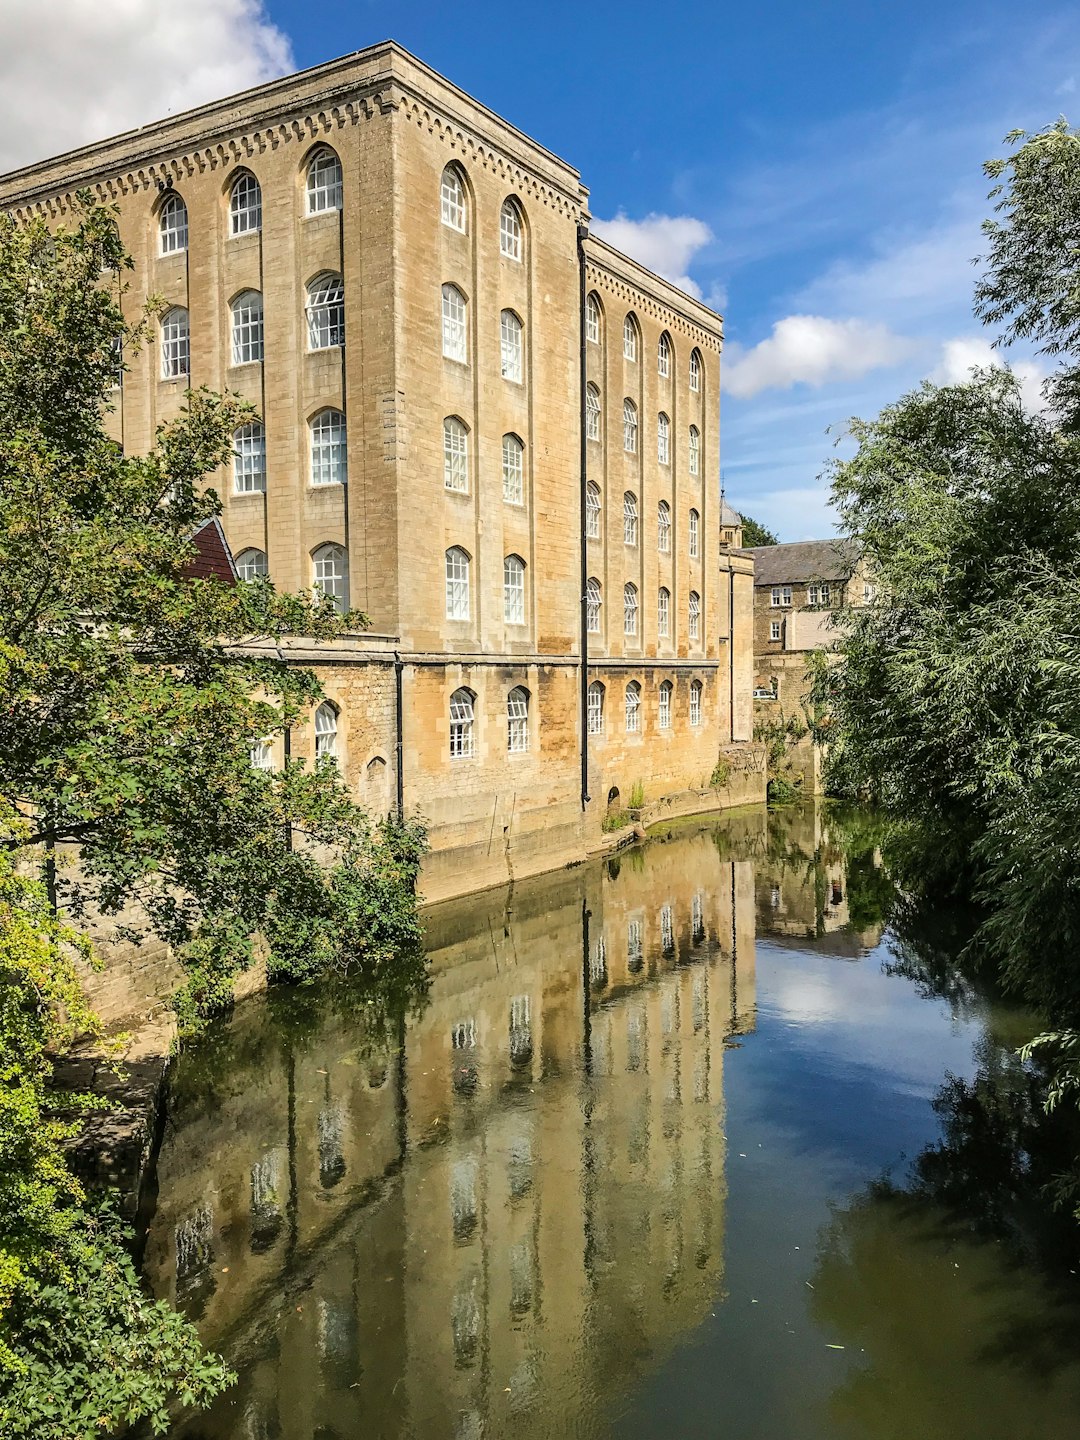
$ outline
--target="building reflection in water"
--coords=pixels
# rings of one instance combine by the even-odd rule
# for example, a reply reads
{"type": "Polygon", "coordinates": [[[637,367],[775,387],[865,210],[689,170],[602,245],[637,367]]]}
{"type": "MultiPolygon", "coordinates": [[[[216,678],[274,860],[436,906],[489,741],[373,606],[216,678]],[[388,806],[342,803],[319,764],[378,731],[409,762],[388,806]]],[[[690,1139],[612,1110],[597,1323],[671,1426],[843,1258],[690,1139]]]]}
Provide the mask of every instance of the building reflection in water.
{"type": "Polygon", "coordinates": [[[398,1043],[368,1043],[364,1018],[336,1004],[308,1025],[290,1024],[264,1002],[249,1003],[212,1045],[180,1061],[159,1166],[159,1203],[147,1242],[146,1269],[157,1293],[176,1298],[240,1372],[240,1384],[209,1413],[177,1431],[190,1437],[287,1437],[547,1435],[601,1431],[612,1404],[680,1338],[701,1322],[722,1295],[725,1198],[723,1067],[726,1037],[752,1027],[754,999],[754,873],[750,862],[723,858],[712,833],[690,832],[605,862],[427,913],[432,985],[424,1012],[402,1024],[398,1043]]]}

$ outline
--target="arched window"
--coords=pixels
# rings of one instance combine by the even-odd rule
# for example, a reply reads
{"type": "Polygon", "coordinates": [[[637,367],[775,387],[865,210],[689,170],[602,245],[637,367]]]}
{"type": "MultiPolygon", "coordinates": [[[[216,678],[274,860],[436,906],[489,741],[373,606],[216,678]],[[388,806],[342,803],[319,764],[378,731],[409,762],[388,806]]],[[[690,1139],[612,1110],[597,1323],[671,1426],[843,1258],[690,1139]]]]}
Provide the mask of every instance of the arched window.
{"type": "Polygon", "coordinates": [[[688,612],[689,638],[695,640],[700,639],[700,597],[697,591],[691,591],[689,597],[688,612]]]}
{"type": "Polygon", "coordinates": [[[700,472],[700,433],[696,426],[692,425],[689,430],[689,472],[691,476],[698,476],[700,472]]]}
{"type": "Polygon", "coordinates": [[[641,688],[637,681],[630,681],[626,688],[625,697],[625,727],[627,732],[635,733],[640,731],[641,725],[641,688]]]}
{"type": "Polygon", "coordinates": [[[442,171],[440,194],[442,223],[453,230],[464,233],[466,229],[466,199],[464,183],[461,174],[455,165],[449,165],[442,171]]]}
{"type": "Polygon", "coordinates": [[[188,310],[182,307],[172,307],[161,319],[161,375],[163,379],[170,379],[184,377],[190,374],[190,335],[188,310]]]}
{"type": "Polygon", "coordinates": [[[624,635],[629,637],[637,635],[638,627],[638,599],[636,586],[631,582],[627,582],[624,586],[624,635]]]}
{"type": "Polygon", "coordinates": [[[186,251],[188,247],[189,233],[188,211],[185,203],[178,194],[172,193],[165,198],[159,213],[159,248],[162,256],[186,251]]]}
{"type": "Polygon", "coordinates": [[[665,332],[661,335],[658,345],[658,373],[661,378],[669,378],[671,371],[671,361],[672,349],[669,335],[665,332]]]}
{"type": "Polygon", "coordinates": [[[601,410],[599,389],[594,383],[588,382],[586,390],[586,435],[589,440],[600,441],[600,432],[601,410]]]}
{"type": "Polygon", "coordinates": [[[338,712],[330,702],[325,702],[317,708],[315,715],[315,751],[316,761],[326,759],[333,760],[337,758],[338,735],[338,712]]]}
{"type": "Polygon", "coordinates": [[[261,230],[262,222],[262,205],[261,188],[257,179],[249,171],[244,171],[233,182],[230,197],[230,235],[235,236],[261,230]]]}
{"type": "Polygon", "coordinates": [[[468,445],[468,433],[462,421],[454,416],[444,418],[443,427],[444,470],[444,485],[446,489],[460,493],[467,493],[469,488],[468,445]]]}
{"type": "Polygon", "coordinates": [[[638,328],[635,316],[631,313],[625,317],[623,329],[623,340],[624,358],[629,361],[636,361],[638,354],[638,328]]]}
{"type": "Polygon", "coordinates": [[[523,229],[520,208],[515,200],[508,197],[503,203],[500,215],[500,251],[502,255],[517,262],[522,261],[523,251],[523,229]]]}
{"type": "Polygon", "coordinates": [[[522,322],[512,310],[503,310],[501,314],[500,329],[501,357],[501,372],[503,378],[516,383],[521,383],[523,376],[523,335],[522,322]]]}
{"type": "Polygon", "coordinates": [[[587,341],[596,344],[600,344],[601,318],[601,306],[594,291],[587,296],[585,316],[587,341]]]}
{"type": "Polygon", "coordinates": [[[442,289],[442,354],[447,358],[464,363],[467,359],[466,301],[463,293],[453,284],[443,284],[442,289]]]}
{"type": "Polygon", "coordinates": [[[701,724],[702,718],[702,683],[697,680],[692,680],[690,687],[689,718],[691,726],[697,726],[701,724]]]}
{"type": "Polygon", "coordinates": [[[604,710],[605,688],[601,682],[595,681],[589,684],[587,695],[587,725],[588,733],[592,735],[602,734],[604,729],[604,710]]]}
{"type": "Polygon", "coordinates": [[[665,587],[660,587],[658,594],[658,636],[667,638],[670,633],[670,591],[665,587]]]}
{"type": "Polygon", "coordinates": [[[673,687],[671,682],[664,680],[659,688],[658,723],[660,729],[671,729],[673,687]]]}
{"type": "Polygon", "coordinates": [[[466,621],[470,619],[470,556],[460,547],[454,546],[445,552],[446,615],[449,620],[466,621]]]}
{"type": "Polygon", "coordinates": [[[313,551],[313,588],[322,595],[331,599],[339,613],[348,610],[348,563],[344,548],[336,544],[326,544],[313,551]]]}
{"type": "Polygon", "coordinates": [[[657,457],[659,464],[670,464],[670,423],[667,415],[662,412],[658,415],[657,436],[657,457]]]}
{"type": "Polygon", "coordinates": [[[586,537],[592,539],[600,539],[601,499],[600,489],[595,482],[589,481],[586,488],[586,537]]]}
{"type": "Polygon", "coordinates": [[[638,511],[636,495],[628,490],[624,495],[623,515],[624,521],[624,544],[635,547],[638,543],[638,511]]]}
{"type": "Polygon", "coordinates": [[[332,274],[324,274],[315,278],[308,286],[306,311],[308,324],[309,349],[314,350],[343,345],[345,341],[344,291],[342,277],[332,274]]]}
{"type": "Polygon", "coordinates": [[[516,687],[509,692],[507,701],[508,721],[508,752],[513,753],[523,753],[529,749],[528,713],[529,693],[524,687],[516,687]]]}
{"type": "Polygon", "coordinates": [[[702,364],[700,352],[695,348],[691,354],[689,365],[689,387],[692,392],[699,392],[701,388],[702,364]]]}
{"type": "Polygon", "coordinates": [[[255,421],[234,430],[233,444],[234,489],[237,494],[266,492],[266,443],[265,428],[261,422],[255,421]]]}
{"type": "Polygon", "coordinates": [[[264,771],[271,771],[274,767],[272,741],[265,738],[253,742],[249,748],[249,757],[252,768],[264,771]]]}
{"type": "Polygon", "coordinates": [[[252,581],[267,575],[268,569],[267,558],[265,552],[254,548],[249,548],[241,552],[236,558],[235,563],[238,576],[245,581],[252,581]]]}
{"type": "Polygon", "coordinates": [[[307,199],[307,213],[311,215],[342,209],[343,183],[342,168],[337,154],[328,148],[319,148],[310,160],[307,169],[306,189],[307,199]]]}
{"type": "Polygon", "coordinates": [[[314,487],[347,483],[347,441],[345,417],[341,411],[330,408],[319,411],[310,422],[310,465],[311,483],[314,487]]]}
{"type": "Polygon", "coordinates": [[[623,411],[624,415],[624,450],[628,453],[637,453],[637,431],[638,427],[637,408],[633,401],[627,397],[624,401],[623,411]]]}
{"type": "Polygon", "coordinates": [[[524,505],[524,448],[520,439],[514,434],[505,434],[502,439],[503,498],[507,504],[524,505]]]}
{"type": "Polygon", "coordinates": [[[666,553],[670,552],[671,538],[671,513],[669,504],[662,500],[658,503],[657,512],[657,539],[659,552],[666,553]]]}
{"type": "Polygon", "coordinates": [[[586,589],[586,612],[587,632],[595,634],[600,633],[600,613],[602,601],[602,595],[600,583],[596,578],[590,577],[587,582],[586,589]]]}
{"type": "Polygon", "coordinates": [[[450,702],[450,758],[468,758],[474,754],[474,694],[466,688],[459,688],[452,694],[450,702]]]}
{"type": "Polygon", "coordinates": [[[264,324],[262,295],[253,289],[243,292],[234,299],[231,308],[231,362],[233,366],[261,362],[264,357],[264,324]]]}
{"type": "Polygon", "coordinates": [[[690,508],[688,533],[689,539],[689,554],[691,558],[700,558],[700,517],[697,508],[690,508]]]}
{"type": "Polygon", "coordinates": [[[509,555],[504,560],[504,619],[507,624],[525,625],[525,563],[518,555],[509,555]]]}

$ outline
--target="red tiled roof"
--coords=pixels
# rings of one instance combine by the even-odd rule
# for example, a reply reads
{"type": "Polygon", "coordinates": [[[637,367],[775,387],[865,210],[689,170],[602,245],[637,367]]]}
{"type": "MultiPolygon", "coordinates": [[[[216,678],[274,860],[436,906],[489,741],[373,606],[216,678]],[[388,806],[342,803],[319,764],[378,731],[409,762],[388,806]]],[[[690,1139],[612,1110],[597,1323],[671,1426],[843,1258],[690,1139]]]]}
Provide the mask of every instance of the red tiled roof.
{"type": "Polygon", "coordinates": [[[230,549],[219,522],[216,517],[205,522],[190,537],[196,553],[185,567],[183,572],[186,578],[196,579],[215,578],[228,583],[237,583],[237,574],[230,549]]]}

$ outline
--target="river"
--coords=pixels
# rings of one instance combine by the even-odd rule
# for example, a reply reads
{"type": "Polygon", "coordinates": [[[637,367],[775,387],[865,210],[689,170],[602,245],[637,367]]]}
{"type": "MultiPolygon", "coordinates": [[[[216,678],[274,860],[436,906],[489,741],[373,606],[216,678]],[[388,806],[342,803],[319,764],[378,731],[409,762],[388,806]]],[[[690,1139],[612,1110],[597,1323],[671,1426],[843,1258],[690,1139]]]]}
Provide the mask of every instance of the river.
{"type": "Polygon", "coordinates": [[[184,1440],[532,1440],[537,1437],[728,1437],[732,1440],[1047,1440],[1080,1436],[1080,1313],[1072,1255],[1031,1238],[1034,1222],[976,1223],[955,1200],[979,1193],[965,1082],[1017,1077],[1014,1048],[1031,1033],[1031,1019],[963,987],[932,987],[912,962],[912,943],[881,926],[889,890],[875,864],[872,817],[813,806],[677,827],[611,859],[428,911],[429,989],[396,1016],[349,984],[251,999],[179,1059],[172,1073],[144,1266],[153,1291],[176,1301],[239,1372],[239,1382],[208,1414],[176,1423],[184,1440]]]}

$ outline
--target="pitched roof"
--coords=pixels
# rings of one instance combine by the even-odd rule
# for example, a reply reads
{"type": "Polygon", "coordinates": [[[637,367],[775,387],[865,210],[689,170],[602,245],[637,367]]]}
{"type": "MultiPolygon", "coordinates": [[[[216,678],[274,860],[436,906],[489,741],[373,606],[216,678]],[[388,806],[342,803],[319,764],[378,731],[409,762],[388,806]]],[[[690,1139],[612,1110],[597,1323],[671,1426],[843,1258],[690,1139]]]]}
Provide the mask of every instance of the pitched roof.
{"type": "Polygon", "coordinates": [[[183,573],[188,579],[216,578],[227,583],[236,583],[237,575],[231,551],[218,519],[214,517],[204,522],[190,537],[195,553],[183,568],[183,573]]]}
{"type": "Polygon", "coordinates": [[[755,561],[755,586],[770,586],[782,583],[799,583],[815,580],[841,581],[850,578],[856,563],[856,552],[851,542],[842,540],[821,540],[753,547],[750,551],[755,561]]]}
{"type": "Polygon", "coordinates": [[[742,525],[742,520],[738,513],[730,506],[726,500],[722,496],[721,503],[721,526],[737,527],[742,525]]]}

